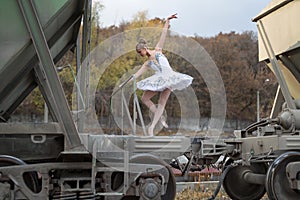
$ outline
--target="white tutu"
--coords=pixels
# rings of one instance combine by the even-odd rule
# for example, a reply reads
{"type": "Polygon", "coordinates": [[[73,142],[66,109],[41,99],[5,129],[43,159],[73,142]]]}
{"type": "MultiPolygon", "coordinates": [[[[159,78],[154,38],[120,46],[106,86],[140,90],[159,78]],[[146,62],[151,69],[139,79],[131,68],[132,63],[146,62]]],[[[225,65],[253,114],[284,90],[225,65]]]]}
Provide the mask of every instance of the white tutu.
{"type": "Polygon", "coordinates": [[[149,77],[138,82],[137,83],[137,88],[141,90],[160,91],[162,91],[168,88],[172,91],[175,90],[181,90],[188,87],[192,82],[193,78],[193,77],[190,76],[185,74],[173,71],[169,64],[169,63],[166,57],[161,53],[157,52],[155,55],[156,59],[157,62],[151,61],[149,61],[149,67],[151,67],[154,71],[155,69],[155,74],[149,77]]]}

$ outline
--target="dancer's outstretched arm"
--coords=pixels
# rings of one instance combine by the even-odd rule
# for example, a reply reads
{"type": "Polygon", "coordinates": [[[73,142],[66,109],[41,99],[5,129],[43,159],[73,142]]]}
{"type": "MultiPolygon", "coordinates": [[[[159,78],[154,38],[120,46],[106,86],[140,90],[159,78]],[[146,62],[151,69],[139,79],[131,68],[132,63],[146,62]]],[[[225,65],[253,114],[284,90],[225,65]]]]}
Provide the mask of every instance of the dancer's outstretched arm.
{"type": "Polygon", "coordinates": [[[146,61],[142,66],[134,75],[135,78],[137,78],[142,75],[146,70],[147,72],[148,67],[149,69],[148,65],[148,61],[146,61]]]}
{"type": "Polygon", "coordinates": [[[134,77],[135,79],[137,78],[143,74],[149,67],[148,66],[148,62],[149,61],[145,62],[142,66],[136,73],[131,76],[125,81],[119,85],[119,88],[123,87],[123,86],[129,82],[133,81],[134,77]]]}
{"type": "Polygon", "coordinates": [[[169,26],[169,23],[171,19],[176,18],[177,18],[177,14],[177,13],[170,16],[167,18],[165,23],[163,29],[160,39],[155,48],[156,51],[162,51],[162,50],[166,37],[169,26]]]}

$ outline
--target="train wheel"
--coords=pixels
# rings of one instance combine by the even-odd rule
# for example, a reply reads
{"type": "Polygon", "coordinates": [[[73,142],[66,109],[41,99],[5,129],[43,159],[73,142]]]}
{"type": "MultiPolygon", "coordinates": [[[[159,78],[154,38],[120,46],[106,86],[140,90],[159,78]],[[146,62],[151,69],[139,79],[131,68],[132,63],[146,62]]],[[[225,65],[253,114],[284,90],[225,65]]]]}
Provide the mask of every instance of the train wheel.
{"type": "Polygon", "coordinates": [[[267,173],[266,182],[265,184],[267,193],[270,200],[282,200],[280,199],[296,200],[300,199],[300,195],[299,191],[296,191],[291,188],[288,179],[286,175],[286,166],[291,162],[300,161],[300,153],[298,152],[288,152],[279,156],[270,166],[267,173]]]}
{"type": "Polygon", "coordinates": [[[166,194],[162,196],[162,200],[170,200],[168,199],[172,200],[175,199],[176,193],[176,180],[174,175],[170,167],[168,166],[166,166],[169,172],[169,180],[168,182],[166,194]]]}
{"type": "MultiPolygon", "coordinates": [[[[32,190],[32,192],[36,193],[40,192],[40,188],[38,183],[37,172],[27,172],[23,174],[24,181],[27,186],[32,190]]],[[[25,165],[26,163],[20,159],[12,156],[4,155],[0,155],[0,167],[16,165],[25,165]]]]}
{"type": "Polygon", "coordinates": [[[231,197],[234,200],[252,200],[261,199],[262,197],[265,193],[265,189],[264,185],[254,184],[249,183],[244,180],[243,176],[245,172],[249,172],[250,171],[254,173],[261,174],[265,174],[267,170],[265,164],[254,164],[250,166],[242,166],[240,165],[234,166],[230,169],[228,171],[224,178],[223,183],[223,187],[226,192],[230,198],[231,197]]]}
{"type": "MultiPolygon", "coordinates": [[[[132,158],[130,162],[134,163],[149,164],[158,164],[163,166],[168,170],[169,174],[169,179],[168,181],[166,193],[163,195],[161,197],[162,200],[174,200],[176,195],[176,181],[171,169],[167,163],[162,160],[159,159],[152,155],[148,154],[144,155],[139,155],[132,158]]],[[[140,199],[140,197],[125,197],[121,199],[123,200],[127,200],[131,199],[136,200],[140,199]]],[[[151,189],[154,191],[155,191],[155,185],[154,183],[150,183],[149,186],[152,186],[148,188],[151,189]]]]}

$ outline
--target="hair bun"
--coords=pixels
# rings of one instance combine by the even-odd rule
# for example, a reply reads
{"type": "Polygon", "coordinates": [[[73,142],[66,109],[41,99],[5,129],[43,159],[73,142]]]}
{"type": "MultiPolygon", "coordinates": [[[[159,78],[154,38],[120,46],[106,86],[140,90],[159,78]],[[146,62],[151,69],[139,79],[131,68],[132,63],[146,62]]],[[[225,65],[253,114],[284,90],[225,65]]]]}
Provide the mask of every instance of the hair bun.
{"type": "Polygon", "coordinates": [[[139,50],[147,48],[147,44],[145,40],[143,39],[139,39],[139,41],[137,45],[136,46],[136,50],[139,51],[139,50]]]}
{"type": "Polygon", "coordinates": [[[138,40],[140,41],[137,43],[142,44],[146,44],[147,42],[143,39],[142,38],[138,40]]]}

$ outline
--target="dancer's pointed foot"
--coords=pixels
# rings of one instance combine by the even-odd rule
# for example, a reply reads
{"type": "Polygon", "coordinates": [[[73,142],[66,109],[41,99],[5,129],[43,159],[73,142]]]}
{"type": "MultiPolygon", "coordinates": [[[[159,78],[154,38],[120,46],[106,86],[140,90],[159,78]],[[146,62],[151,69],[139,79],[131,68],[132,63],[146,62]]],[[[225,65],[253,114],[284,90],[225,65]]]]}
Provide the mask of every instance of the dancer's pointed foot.
{"type": "Polygon", "coordinates": [[[160,121],[162,124],[164,128],[168,128],[168,123],[167,125],[166,120],[164,116],[161,116],[160,121]]]}
{"type": "Polygon", "coordinates": [[[148,131],[148,136],[153,136],[153,129],[155,129],[151,126],[149,126],[148,131]]]}

